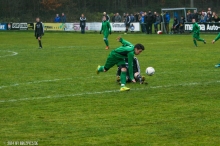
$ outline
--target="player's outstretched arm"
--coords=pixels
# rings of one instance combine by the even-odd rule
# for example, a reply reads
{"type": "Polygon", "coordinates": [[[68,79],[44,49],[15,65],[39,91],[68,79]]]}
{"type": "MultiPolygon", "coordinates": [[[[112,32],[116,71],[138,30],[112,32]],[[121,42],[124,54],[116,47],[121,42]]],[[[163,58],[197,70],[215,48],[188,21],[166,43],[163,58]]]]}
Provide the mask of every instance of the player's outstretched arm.
{"type": "Polygon", "coordinates": [[[134,45],[129,42],[125,40],[120,36],[119,36],[116,40],[120,42],[124,45],[128,46],[129,45],[134,45]]]}

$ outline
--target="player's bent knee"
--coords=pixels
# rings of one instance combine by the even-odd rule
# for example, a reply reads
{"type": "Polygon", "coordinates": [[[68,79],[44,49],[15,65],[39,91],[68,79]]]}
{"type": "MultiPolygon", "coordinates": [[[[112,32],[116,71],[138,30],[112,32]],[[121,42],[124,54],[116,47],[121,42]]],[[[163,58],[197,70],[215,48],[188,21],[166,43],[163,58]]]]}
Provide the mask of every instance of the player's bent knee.
{"type": "Polygon", "coordinates": [[[126,72],[127,70],[127,68],[126,67],[122,67],[121,70],[122,72],[126,72]]]}
{"type": "Polygon", "coordinates": [[[139,72],[136,72],[134,75],[135,78],[139,76],[139,72]]]}

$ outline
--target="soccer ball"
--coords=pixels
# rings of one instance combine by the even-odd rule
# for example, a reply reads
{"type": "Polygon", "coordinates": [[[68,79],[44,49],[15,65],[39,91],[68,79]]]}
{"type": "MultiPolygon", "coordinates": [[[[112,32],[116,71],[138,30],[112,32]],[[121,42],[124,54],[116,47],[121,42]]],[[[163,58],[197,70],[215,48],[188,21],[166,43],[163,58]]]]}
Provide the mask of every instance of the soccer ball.
{"type": "Polygon", "coordinates": [[[157,31],[157,34],[162,34],[162,31],[158,30],[160,31],[157,31]]]}
{"type": "Polygon", "coordinates": [[[146,74],[150,76],[151,76],[155,73],[155,69],[153,67],[150,67],[146,68],[146,74]]]}

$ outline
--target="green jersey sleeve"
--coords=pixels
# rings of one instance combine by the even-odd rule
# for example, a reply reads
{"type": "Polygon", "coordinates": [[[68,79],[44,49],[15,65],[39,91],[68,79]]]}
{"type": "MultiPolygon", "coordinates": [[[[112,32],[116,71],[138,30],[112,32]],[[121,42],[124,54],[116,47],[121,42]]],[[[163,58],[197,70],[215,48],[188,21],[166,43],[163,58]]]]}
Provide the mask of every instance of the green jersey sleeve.
{"type": "Polygon", "coordinates": [[[100,32],[102,32],[103,28],[103,23],[102,23],[100,32]]]}
{"type": "Polygon", "coordinates": [[[109,22],[108,23],[108,27],[110,32],[111,32],[111,26],[109,22]]]}
{"type": "Polygon", "coordinates": [[[128,56],[128,67],[129,71],[127,72],[129,72],[129,76],[132,81],[134,79],[133,66],[134,53],[133,52],[129,52],[127,56],[128,56]]]}
{"type": "Polygon", "coordinates": [[[119,41],[122,43],[122,44],[126,46],[133,45],[132,43],[131,45],[131,43],[127,41],[122,38],[121,37],[119,41]]]}

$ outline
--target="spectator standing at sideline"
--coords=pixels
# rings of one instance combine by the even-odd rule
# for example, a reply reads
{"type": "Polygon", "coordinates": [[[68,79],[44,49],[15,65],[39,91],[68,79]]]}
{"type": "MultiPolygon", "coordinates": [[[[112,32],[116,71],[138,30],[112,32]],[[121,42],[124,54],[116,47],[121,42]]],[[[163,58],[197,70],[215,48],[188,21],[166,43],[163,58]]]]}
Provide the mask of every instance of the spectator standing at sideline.
{"type": "Polygon", "coordinates": [[[198,22],[198,14],[197,10],[194,10],[194,13],[192,15],[192,19],[195,19],[196,22],[198,22]]]}
{"type": "Polygon", "coordinates": [[[212,13],[211,8],[208,8],[207,15],[208,13],[212,15],[212,13]]]}
{"type": "Polygon", "coordinates": [[[200,22],[203,23],[205,23],[207,19],[207,15],[206,17],[205,12],[202,12],[201,18],[200,22]]]}
{"type": "Polygon", "coordinates": [[[170,16],[168,12],[166,12],[165,17],[165,27],[168,34],[169,32],[169,26],[170,20],[170,16]]]}
{"type": "Polygon", "coordinates": [[[152,29],[153,19],[154,19],[152,14],[150,10],[146,16],[146,23],[147,31],[146,29],[147,33],[148,34],[152,34],[152,29]]]}
{"type": "Polygon", "coordinates": [[[56,18],[55,16],[54,21],[56,23],[60,23],[61,20],[60,19],[59,14],[56,14],[56,18]]]}
{"type": "Polygon", "coordinates": [[[86,20],[86,18],[83,13],[80,18],[80,22],[81,32],[83,34],[85,34],[86,20]]]}
{"type": "Polygon", "coordinates": [[[64,13],[62,13],[61,19],[61,23],[66,23],[66,17],[64,13]]]}
{"type": "Polygon", "coordinates": [[[109,15],[105,12],[103,12],[103,16],[107,17],[106,18],[106,22],[107,20],[109,23],[110,19],[109,15]]]}
{"type": "Polygon", "coordinates": [[[184,33],[184,29],[185,19],[182,15],[180,21],[180,28],[179,26],[180,33],[184,33]]]}
{"type": "Polygon", "coordinates": [[[162,23],[161,22],[161,18],[159,14],[157,12],[155,17],[154,28],[156,34],[158,30],[158,24],[162,23]]]}
{"type": "Polygon", "coordinates": [[[136,13],[135,16],[135,22],[139,22],[139,18],[140,14],[138,13],[136,13]]]}
{"type": "Polygon", "coordinates": [[[143,12],[141,18],[140,16],[140,20],[141,28],[143,33],[146,33],[145,18],[145,16],[143,12]]]}
{"type": "Polygon", "coordinates": [[[212,17],[210,13],[207,13],[206,23],[207,22],[212,22],[212,17]]]}
{"type": "Polygon", "coordinates": [[[131,17],[131,22],[135,22],[135,18],[133,14],[131,14],[130,19],[131,17]]]}
{"type": "Polygon", "coordinates": [[[192,15],[190,11],[190,9],[187,13],[187,22],[192,22],[192,15]]]}
{"type": "Polygon", "coordinates": [[[216,14],[214,11],[212,14],[212,22],[214,22],[214,18],[216,14]]]}
{"type": "Polygon", "coordinates": [[[126,14],[125,25],[126,26],[125,35],[127,33],[130,26],[131,18],[129,15],[129,13],[126,14]]]}
{"type": "Polygon", "coordinates": [[[220,22],[220,19],[216,13],[213,19],[214,22],[220,22]]]}
{"type": "Polygon", "coordinates": [[[118,12],[117,14],[116,12],[115,21],[116,22],[121,22],[121,17],[118,12]]]}
{"type": "Polygon", "coordinates": [[[174,21],[173,25],[171,29],[171,34],[177,33],[179,30],[179,20],[175,17],[174,16],[174,21]]]}
{"type": "Polygon", "coordinates": [[[115,21],[116,14],[114,14],[112,18],[112,22],[116,22],[115,21]]]}

